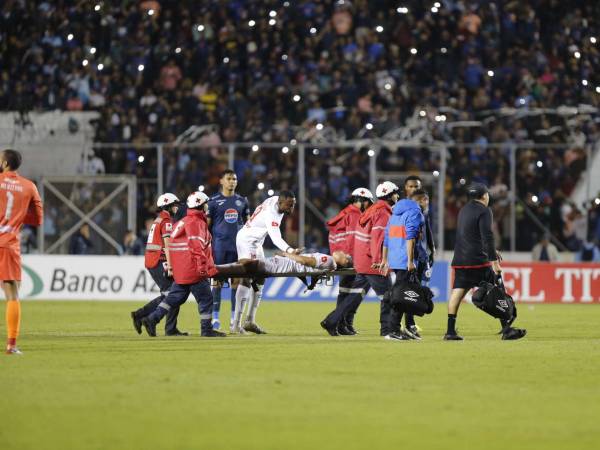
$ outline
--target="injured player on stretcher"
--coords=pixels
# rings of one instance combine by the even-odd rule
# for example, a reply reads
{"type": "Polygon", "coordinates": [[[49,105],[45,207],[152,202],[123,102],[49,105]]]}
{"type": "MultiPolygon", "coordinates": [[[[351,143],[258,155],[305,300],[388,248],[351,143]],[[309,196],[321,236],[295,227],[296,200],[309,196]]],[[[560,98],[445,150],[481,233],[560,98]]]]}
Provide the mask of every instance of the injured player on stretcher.
{"type": "Polygon", "coordinates": [[[319,253],[307,253],[298,255],[281,252],[276,252],[276,256],[270,257],[263,260],[253,260],[216,266],[219,273],[215,278],[224,277],[238,277],[242,276],[253,277],[268,277],[273,274],[308,275],[334,271],[340,268],[348,268],[352,267],[352,257],[341,251],[337,251],[330,255],[319,253]]]}

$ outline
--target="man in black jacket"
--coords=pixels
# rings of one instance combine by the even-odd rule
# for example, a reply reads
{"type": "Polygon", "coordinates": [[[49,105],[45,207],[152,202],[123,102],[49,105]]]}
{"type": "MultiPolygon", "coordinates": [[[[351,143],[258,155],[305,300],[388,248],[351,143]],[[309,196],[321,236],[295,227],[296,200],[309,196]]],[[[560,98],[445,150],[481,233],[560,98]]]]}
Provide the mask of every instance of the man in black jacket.
{"type": "MultiPolygon", "coordinates": [[[[462,300],[467,292],[484,281],[494,284],[497,275],[501,274],[501,269],[497,252],[495,246],[492,228],[493,219],[491,211],[488,207],[489,201],[489,193],[486,185],[475,183],[468,187],[469,202],[460,211],[458,217],[456,240],[452,266],[454,270],[454,279],[453,288],[448,306],[448,328],[443,340],[464,340],[456,331],[455,325],[458,310],[462,300]]],[[[507,323],[502,323],[502,339],[509,340],[519,339],[525,336],[526,330],[509,327],[507,323]]]]}

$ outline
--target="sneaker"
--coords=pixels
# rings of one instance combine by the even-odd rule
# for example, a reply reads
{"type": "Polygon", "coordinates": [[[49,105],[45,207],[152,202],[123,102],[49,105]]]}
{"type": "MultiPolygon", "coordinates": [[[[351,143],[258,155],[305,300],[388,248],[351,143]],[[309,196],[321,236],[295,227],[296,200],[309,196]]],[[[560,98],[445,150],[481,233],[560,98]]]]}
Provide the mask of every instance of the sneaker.
{"type": "Polygon", "coordinates": [[[156,337],[156,323],[149,318],[150,317],[146,317],[141,320],[142,324],[146,330],[149,336],[154,337],[156,337]]]}
{"type": "Polygon", "coordinates": [[[422,338],[419,333],[416,325],[412,325],[408,327],[407,327],[403,330],[406,335],[412,339],[417,340],[422,340],[422,338]]]}
{"type": "Polygon", "coordinates": [[[463,341],[464,339],[463,337],[459,335],[455,332],[456,333],[448,333],[444,335],[443,340],[448,341],[463,341]]]}
{"type": "Polygon", "coordinates": [[[411,338],[406,335],[402,333],[397,334],[393,333],[391,333],[384,336],[385,341],[386,340],[390,340],[401,341],[411,340],[411,338]]]}
{"type": "Polygon", "coordinates": [[[329,326],[325,320],[323,320],[320,324],[321,327],[331,336],[339,336],[339,332],[338,331],[337,326],[333,327],[329,326]]]}
{"type": "Polygon", "coordinates": [[[224,333],[220,331],[212,329],[210,330],[201,332],[201,336],[204,337],[226,337],[226,333],[224,333]]]}
{"type": "Polygon", "coordinates": [[[11,348],[7,348],[5,353],[8,355],[23,355],[23,352],[21,351],[16,347],[9,347],[11,348]]]}
{"type": "Polygon", "coordinates": [[[355,335],[359,334],[353,326],[354,325],[350,325],[346,324],[346,326],[347,330],[351,332],[354,336],[355,335]]]}
{"type": "Polygon", "coordinates": [[[268,333],[257,324],[253,322],[246,322],[243,327],[244,331],[251,332],[257,334],[266,334],[268,333]]]}
{"type": "Polygon", "coordinates": [[[135,312],[131,312],[131,316],[133,323],[134,328],[138,334],[142,335],[142,324],[141,319],[137,318],[135,312]]]}
{"type": "Polygon", "coordinates": [[[168,336],[189,336],[189,333],[187,332],[183,332],[177,329],[173,330],[175,331],[169,332],[165,332],[165,335],[168,336]]]}
{"type": "Polygon", "coordinates": [[[337,331],[339,335],[344,335],[349,336],[356,335],[357,333],[347,325],[343,324],[341,324],[337,327],[337,331]]]}
{"type": "Polygon", "coordinates": [[[509,327],[502,334],[502,340],[517,340],[523,338],[527,334],[527,330],[525,329],[521,329],[509,327]]]}
{"type": "Polygon", "coordinates": [[[220,329],[221,327],[221,323],[219,319],[212,319],[211,323],[214,330],[215,329],[220,329]]]}

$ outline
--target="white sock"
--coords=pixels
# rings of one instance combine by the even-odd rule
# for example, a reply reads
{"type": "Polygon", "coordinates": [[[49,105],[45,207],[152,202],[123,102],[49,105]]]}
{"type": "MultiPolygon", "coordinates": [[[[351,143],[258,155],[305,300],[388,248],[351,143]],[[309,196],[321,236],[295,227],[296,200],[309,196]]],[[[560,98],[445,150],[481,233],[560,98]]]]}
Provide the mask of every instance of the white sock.
{"type": "Polygon", "coordinates": [[[248,321],[252,323],[254,323],[257,310],[260,304],[260,302],[262,298],[263,289],[263,285],[259,285],[259,290],[255,292],[253,291],[252,301],[251,302],[249,306],[248,321]]]}
{"type": "Polygon", "coordinates": [[[239,285],[236,292],[236,302],[235,311],[233,319],[233,326],[239,328],[241,325],[244,310],[247,303],[252,294],[251,289],[243,285],[239,285]]]}

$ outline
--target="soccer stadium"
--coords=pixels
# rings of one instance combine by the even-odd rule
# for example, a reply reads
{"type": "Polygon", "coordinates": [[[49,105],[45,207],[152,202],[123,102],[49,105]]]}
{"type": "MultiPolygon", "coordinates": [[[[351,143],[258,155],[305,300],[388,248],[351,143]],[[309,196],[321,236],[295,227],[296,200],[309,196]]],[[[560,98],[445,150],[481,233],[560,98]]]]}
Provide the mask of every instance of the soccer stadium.
{"type": "Polygon", "coordinates": [[[0,279],[4,298],[0,334],[7,339],[0,363],[0,450],[234,449],[265,450],[422,448],[427,449],[598,449],[600,439],[600,2],[593,0],[103,0],[5,0],[0,3],[0,279]]]}

